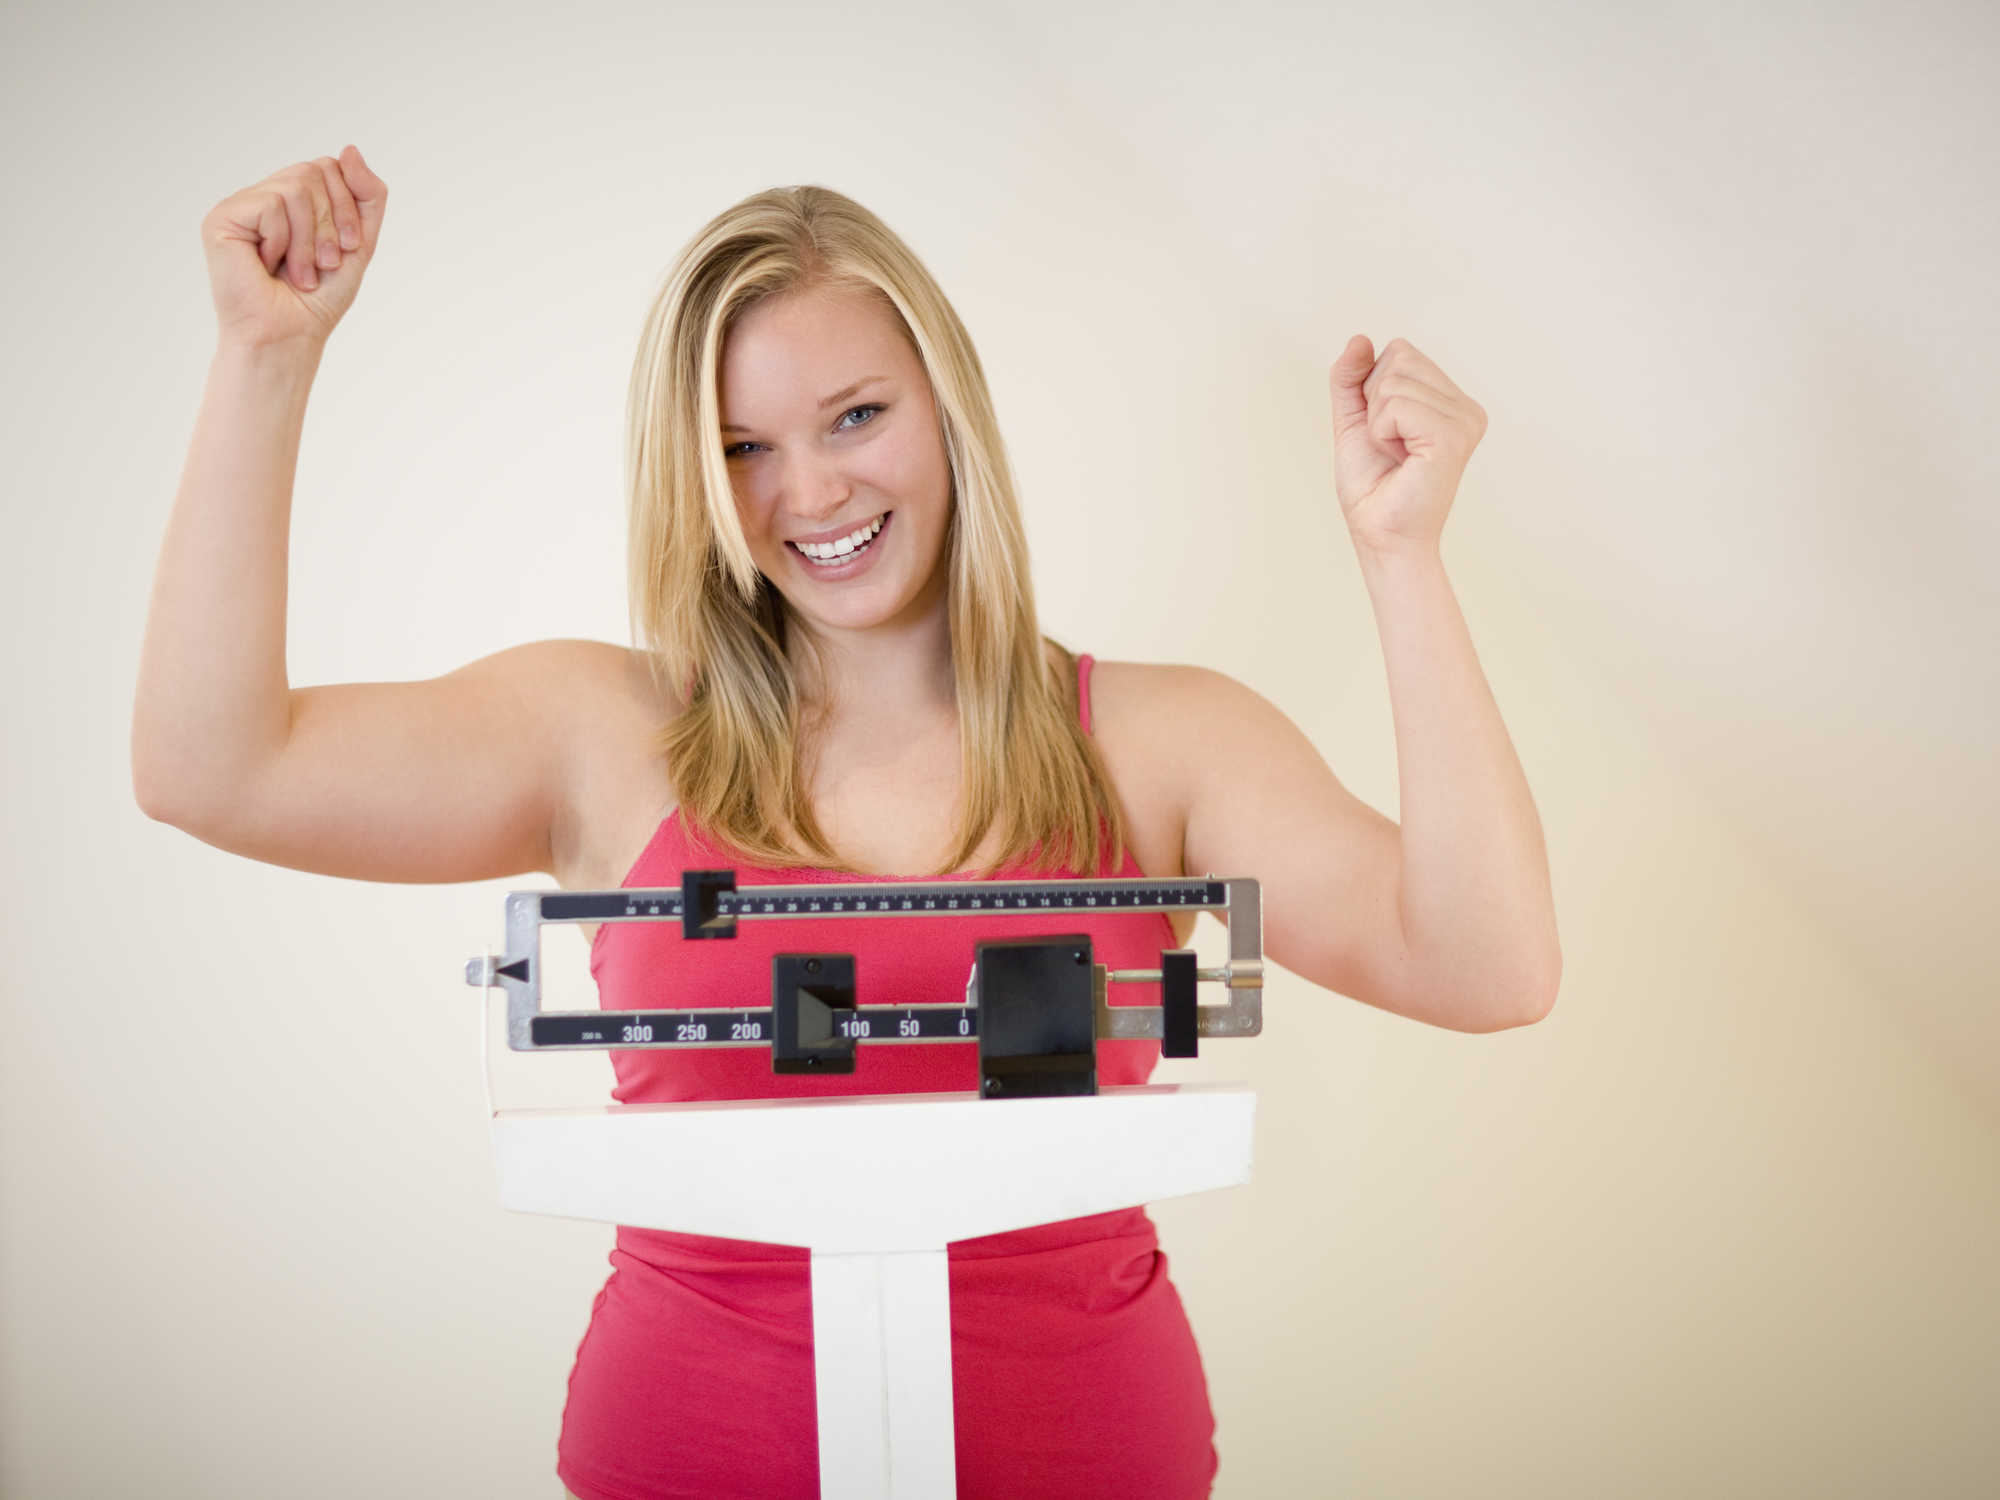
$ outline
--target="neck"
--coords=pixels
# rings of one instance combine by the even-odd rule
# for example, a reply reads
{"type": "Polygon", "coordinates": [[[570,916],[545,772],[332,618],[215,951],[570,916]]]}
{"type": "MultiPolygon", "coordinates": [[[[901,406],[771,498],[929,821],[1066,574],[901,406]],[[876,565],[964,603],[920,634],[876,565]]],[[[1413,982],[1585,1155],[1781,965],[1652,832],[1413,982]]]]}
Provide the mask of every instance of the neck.
{"type": "Polygon", "coordinates": [[[791,653],[808,717],[825,729],[837,728],[853,714],[883,725],[956,713],[955,679],[945,590],[942,579],[899,617],[862,631],[811,629],[810,639],[796,639],[806,630],[795,615],[791,623],[795,638],[791,653]]]}

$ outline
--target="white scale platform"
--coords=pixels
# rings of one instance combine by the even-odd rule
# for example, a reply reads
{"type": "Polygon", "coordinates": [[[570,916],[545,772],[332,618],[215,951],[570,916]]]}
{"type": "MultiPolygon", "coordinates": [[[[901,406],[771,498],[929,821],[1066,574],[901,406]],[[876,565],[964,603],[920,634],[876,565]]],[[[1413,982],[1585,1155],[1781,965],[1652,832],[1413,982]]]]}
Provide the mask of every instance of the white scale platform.
{"type": "Polygon", "coordinates": [[[947,1244],[1242,1183],[1251,1173],[1255,1094],[1243,1085],[1192,1084],[1109,1087],[1092,1097],[983,1100],[973,1093],[651,1105],[496,1113],[493,1140],[501,1203],[512,1210],[809,1248],[822,1500],[952,1500],[955,1482],[947,1244]]]}

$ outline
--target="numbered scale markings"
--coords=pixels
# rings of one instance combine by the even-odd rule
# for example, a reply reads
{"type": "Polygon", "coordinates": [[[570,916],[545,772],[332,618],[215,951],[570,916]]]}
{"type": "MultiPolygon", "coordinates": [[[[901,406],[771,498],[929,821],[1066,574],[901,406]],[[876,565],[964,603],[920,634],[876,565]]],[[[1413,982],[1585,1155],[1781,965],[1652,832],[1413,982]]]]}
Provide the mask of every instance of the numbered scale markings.
{"type": "MultiPolygon", "coordinates": [[[[1094,881],[1071,885],[1052,882],[980,883],[970,890],[965,883],[829,886],[808,896],[795,886],[770,895],[755,887],[716,893],[718,918],[898,915],[929,912],[1032,913],[1102,909],[1131,911],[1220,908],[1228,903],[1223,881],[1183,880],[1116,884],[1094,881]]],[[[543,894],[539,914],[544,922],[586,922],[675,919],[682,914],[682,893],[676,889],[543,894]]]]}
{"type": "MultiPolygon", "coordinates": [[[[783,948],[853,948],[859,939],[826,929],[807,937],[813,918],[1005,918],[994,938],[1003,945],[1078,931],[1086,914],[1214,911],[1229,928],[1229,963],[1190,976],[1225,986],[1226,1004],[1202,1006],[1193,1023],[1201,1036],[1255,1035],[1261,1028],[1261,927],[1257,882],[1214,878],[867,882],[736,887],[730,870],[688,870],[679,888],[509,892],[506,949],[466,963],[467,983],[506,991],[508,1044],[512,1049],[773,1046],[775,1065],[852,1058],[854,1042],[979,1042],[978,1011],[948,992],[929,1004],[857,1006],[851,955],[833,956],[847,965],[844,980],[823,985],[793,976],[801,1010],[797,1039],[792,1033],[790,989],[780,997],[781,1014],[763,1006],[635,1011],[542,1011],[541,930],[546,924],[674,922],[685,940],[735,938],[744,919],[790,921],[800,936],[784,939],[783,948]]],[[[1107,1039],[1164,1039],[1168,1008],[1186,1028],[1189,1000],[1177,989],[1155,1006],[1105,1008],[1102,984],[1161,983],[1163,971],[1098,969],[1098,1024],[1107,1039]]]]}
{"type": "MultiPolygon", "coordinates": [[[[770,1046],[773,1039],[773,1013],[769,1008],[744,1010],[566,1013],[537,1016],[530,1024],[534,1047],[683,1047],[770,1046]]],[[[976,1041],[978,1034],[977,1011],[967,1006],[870,1006],[850,1012],[837,1012],[832,1023],[836,1037],[871,1042],[976,1041]]]]}

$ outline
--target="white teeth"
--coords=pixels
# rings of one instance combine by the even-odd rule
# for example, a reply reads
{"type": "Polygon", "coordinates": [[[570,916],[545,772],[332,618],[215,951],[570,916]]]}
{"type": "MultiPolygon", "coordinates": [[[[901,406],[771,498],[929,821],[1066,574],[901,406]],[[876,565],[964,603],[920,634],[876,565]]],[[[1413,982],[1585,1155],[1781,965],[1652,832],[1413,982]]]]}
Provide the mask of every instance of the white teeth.
{"type": "Polygon", "coordinates": [[[886,519],[886,513],[848,535],[827,543],[794,543],[798,550],[810,560],[825,565],[849,556],[867,546],[881,529],[886,519]]]}

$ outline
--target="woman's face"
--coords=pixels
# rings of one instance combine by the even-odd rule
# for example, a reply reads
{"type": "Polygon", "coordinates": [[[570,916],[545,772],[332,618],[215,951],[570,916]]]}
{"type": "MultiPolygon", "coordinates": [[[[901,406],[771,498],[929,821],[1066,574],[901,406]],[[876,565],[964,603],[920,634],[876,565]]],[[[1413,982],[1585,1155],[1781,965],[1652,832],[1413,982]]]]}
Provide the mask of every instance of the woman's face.
{"type": "Polygon", "coordinates": [[[952,486],[931,385],[893,310],[874,293],[841,287],[766,298],[741,315],[726,340],[721,371],[722,433],[738,514],[756,565],[795,610],[816,625],[837,632],[911,621],[938,607],[944,593],[944,552],[952,486]]]}

